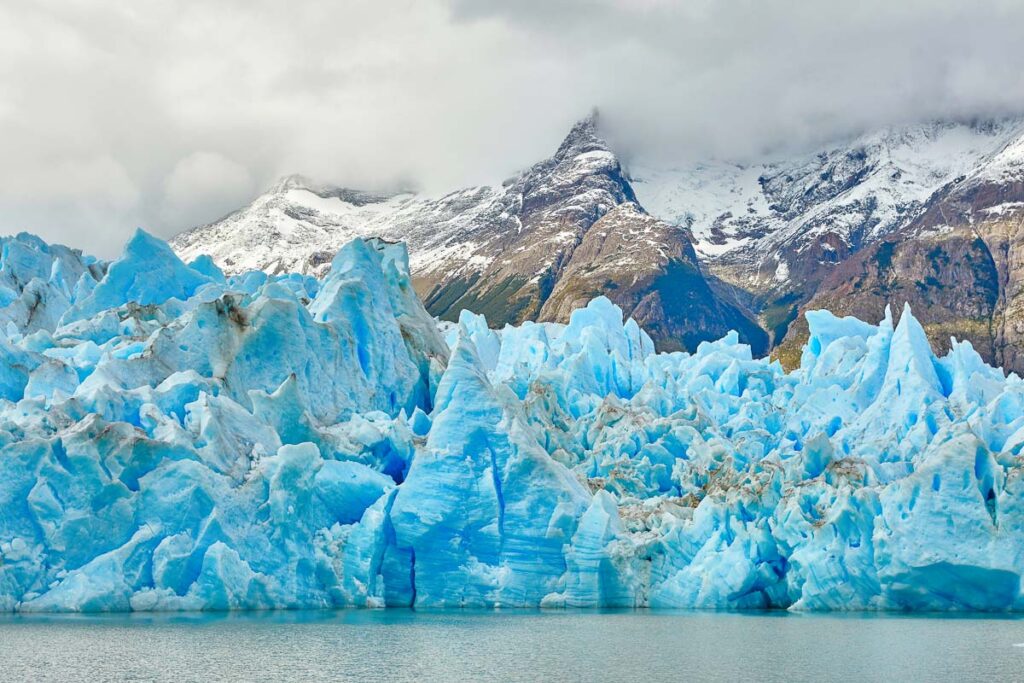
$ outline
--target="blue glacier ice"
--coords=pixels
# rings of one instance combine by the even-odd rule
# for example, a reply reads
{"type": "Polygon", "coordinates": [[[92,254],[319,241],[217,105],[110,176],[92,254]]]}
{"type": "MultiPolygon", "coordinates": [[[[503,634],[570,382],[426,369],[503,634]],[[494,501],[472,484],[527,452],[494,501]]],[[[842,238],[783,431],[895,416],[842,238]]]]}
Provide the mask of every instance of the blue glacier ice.
{"type": "Polygon", "coordinates": [[[352,606],[638,606],[729,609],[858,610],[1019,610],[1024,608],[1024,382],[986,365],[968,343],[954,341],[948,354],[937,358],[909,308],[874,325],[817,311],[807,314],[810,336],[797,371],[753,356],[734,333],[687,353],[658,354],[644,331],[604,297],[575,312],[568,325],[528,323],[493,331],[482,317],[464,311],[457,323],[438,323],[427,314],[413,290],[404,246],[370,239],[344,245],[322,282],[305,276],[252,273],[227,278],[208,257],[185,265],[162,241],[139,231],[110,264],[24,234],[0,239],[0,581],[0,611],[205,610],[352,606]]]}

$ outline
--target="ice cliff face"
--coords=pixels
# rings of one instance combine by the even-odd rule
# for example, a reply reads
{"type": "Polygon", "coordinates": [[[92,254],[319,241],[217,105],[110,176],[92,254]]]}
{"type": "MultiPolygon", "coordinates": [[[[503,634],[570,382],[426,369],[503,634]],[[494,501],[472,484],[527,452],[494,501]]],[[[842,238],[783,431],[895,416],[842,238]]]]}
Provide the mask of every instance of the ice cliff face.
{"type": "Polygon", "coordinates": [[[390,605],[626,606],[805,609],[1021,609],[1024,566],[1024,384],[986,365],[968,343],[956,343],[939,359],[910,311],[873,325],[821,311],[808,313],[809,339],[796,372],[753,357],[734,333],[687,353],[657,354],[649,336],[603,297],[572,313],[567,324],[529,323],[496,331],[471,312],[439,328],[414,295],[403,246],[359,238],[341,249],[324,279],[248,272],[226,278],[207,257],[185,265],[160,241],[139,232],[119,260],[107,265],[25,235],[4,239],[0,256],[0,350],[0,608],[7,610],[151,610],[390,605]]]}

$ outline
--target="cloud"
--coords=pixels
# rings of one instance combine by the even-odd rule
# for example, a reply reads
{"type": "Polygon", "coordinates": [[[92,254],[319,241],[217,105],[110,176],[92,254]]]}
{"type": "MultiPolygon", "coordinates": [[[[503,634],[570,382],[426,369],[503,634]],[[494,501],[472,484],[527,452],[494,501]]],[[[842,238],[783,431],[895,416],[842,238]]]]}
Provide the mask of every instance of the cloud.
{"type": "Polygon", "coordinates": [[[195,152],[180,160],[171,171],[165,183],[162,213],[168,223],[198,224],[226,214],[244,204],[252,195],[255,189],[252,177],[246,167],[217,153],[209,152],[195,152]]]}
{"type": "Polygon", "coordinates": [[[30,164],[2,175],[3,185],[0,189],[0,234],[11,234],[25,230],[38,234],[49,240],[69,243],[106,256],[111,256],[119,252],[128,230],[125,226],[133,225],[138,214],[141,194],[126,169],[109,154],[93,157],[55,157],[45,164],[30,164]]]}
{"type": "Polygon", "coordinates": [[[875,126],[936,118],[987,116],[1024,111],[1023,4],[1003,0],[822,3],[763,0],[712,1],[618,0],[358,0],[291,3],[231,0],[125,3],[114,0],[42,0],[0,6],[0,231],[26,229],[110,256],[136,224],[164,235],[216,218],[283,174],[300,172],[326,181],[371,188],[414,181],[429,191],[497,180],[551,152],[572,121],[599,105],[611,140],[626,154],[663,163],[708,156],[742,158],[791,147],[805,147],[875,126]]]}

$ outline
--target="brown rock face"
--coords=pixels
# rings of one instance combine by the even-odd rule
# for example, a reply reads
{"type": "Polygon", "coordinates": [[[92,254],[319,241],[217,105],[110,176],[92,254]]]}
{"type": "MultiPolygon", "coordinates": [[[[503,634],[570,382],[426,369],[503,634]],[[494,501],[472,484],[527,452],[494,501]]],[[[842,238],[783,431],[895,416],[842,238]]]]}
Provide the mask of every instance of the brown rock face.
{"type": "MultiPolygon", "coordinates": [[[[991,322],[997,299],[997,271],[985,243],[973,233],[958,230],[902,242],[886,241],[863,250],[835,270],[804,310],[825,308],[838,315],[852,315],[867,321],[880,320],[888,304],[897,315],[904,302],[909,303],[937,351],[948,350],[950,335],[969,340],[983,354],[992,359],[993,344],[991,322]]],[[[801,314],[778,351],[781,359],[790,359],[807,338],[806,322],[801,314]]]]}
{"type": "Polygon", "coordinates": [[[454,319],[463,308],[484,313],[493,324],[516,323],[537,317],[564,269],[591,226],[609,211],[621,203],[635,201],[632,189],[623,176],[618,161],[596,134],[596,118],[590,118],[577,124],[552,158],[539,163],[506,185],[501,195],[470,226],[474,257],[427,265],[417,276],[429,310],[436,315],[454,319]]]}
{"type": "Polygon", "coordinates": [[[541,320],[561,321],[596,296],[605,295],[614,301],[655,339],[662,350],[692,350],[702,341],[720,337],[735,328],[759,355],[767,350],[767,336],[737,305],[714,292],[705,278],[691,244],[688,232],[647,215],[633,202],[618,205],[593,225],[575,250],[539,314],[541,320]]]}

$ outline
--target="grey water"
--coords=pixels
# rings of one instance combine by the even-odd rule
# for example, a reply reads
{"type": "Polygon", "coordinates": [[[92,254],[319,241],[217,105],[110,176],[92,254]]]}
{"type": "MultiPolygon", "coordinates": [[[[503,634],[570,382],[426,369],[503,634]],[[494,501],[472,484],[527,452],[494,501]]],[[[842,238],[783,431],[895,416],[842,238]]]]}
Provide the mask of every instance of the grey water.
{"type": "Polygon", "coordinates": [[[1024,620],[986,616],[964,617],[631,611],[588,612],[348,610],[343,611],[207,614],[7,616],[0,618],[0,676],[5,681],[416,681],[642,681],[685,680],[718,681],[807,681],[840,680],[914,681],[1024,680],[1024,620]]]}

